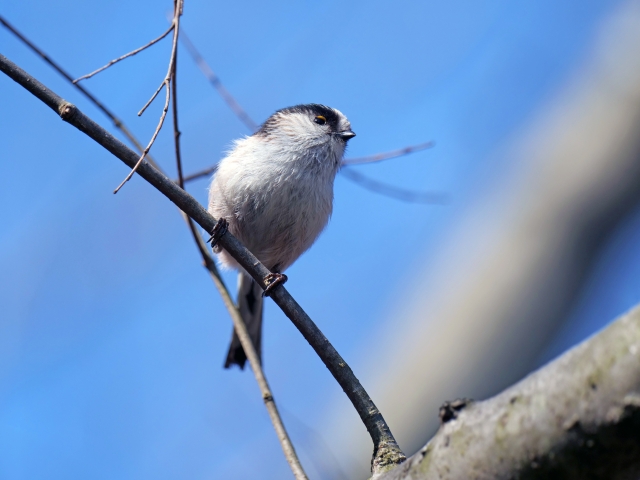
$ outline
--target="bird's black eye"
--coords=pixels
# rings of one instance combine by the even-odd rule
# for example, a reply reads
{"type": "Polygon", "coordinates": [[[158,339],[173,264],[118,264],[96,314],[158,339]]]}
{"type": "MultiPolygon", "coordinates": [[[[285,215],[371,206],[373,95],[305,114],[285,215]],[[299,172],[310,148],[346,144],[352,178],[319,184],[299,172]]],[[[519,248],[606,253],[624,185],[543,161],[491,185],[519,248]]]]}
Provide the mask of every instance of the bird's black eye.
{"type": "Polygon", "coordinates": [[[317,116],[314,118],[314,122],[320,125],[325,125],[326,123],[326,119],[325,117],[320,115],[321,116],[317,116]]]}

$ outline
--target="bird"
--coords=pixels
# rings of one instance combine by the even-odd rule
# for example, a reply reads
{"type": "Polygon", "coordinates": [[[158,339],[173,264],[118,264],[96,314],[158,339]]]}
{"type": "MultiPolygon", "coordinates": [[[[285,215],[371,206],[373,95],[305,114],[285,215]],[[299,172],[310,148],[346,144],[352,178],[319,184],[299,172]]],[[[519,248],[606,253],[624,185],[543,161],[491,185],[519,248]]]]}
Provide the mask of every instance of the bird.
{"type": "MultiPolygon", "coordinates": [[[[226,220],[227,229],[247,247],[271,272],[285,279],[281,274],[309,249],[326,226],[332,213],[334,179],[342,163],[347,143],[355,135],[346,116],[336,109],[319,104],[302,104],[281,109],[272,114],[255,133],[235,141],[225,157],[220,161],[209,188],[208,210],[214,218],[226,220]]],[[[221,246],[216,245],[213,250],[222,268],[238,270],[238,289],[237,306],[261,362],[262,356],[263,293],[261,288],[221,246]]],[[[247,358],[234,329],[224,367],[238,366],[243,369],[247,358]]]]}

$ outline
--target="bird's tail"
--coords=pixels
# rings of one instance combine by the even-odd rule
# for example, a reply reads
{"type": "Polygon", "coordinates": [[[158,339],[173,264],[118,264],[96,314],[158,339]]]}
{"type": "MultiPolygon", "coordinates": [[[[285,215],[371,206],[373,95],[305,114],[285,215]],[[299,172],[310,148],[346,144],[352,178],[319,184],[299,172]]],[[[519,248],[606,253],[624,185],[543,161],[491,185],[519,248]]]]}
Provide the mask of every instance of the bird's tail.
{"type": "MultiPolygon", "coordinates": [[[[263,303],[262,290],[258,284],[249,276],[245,272],[240,272],[238,279],[238,308],[247,328],[249,335],[260,360],[261,360],[261,346],[263,303]]],[[[237,365],[243,370],[247,358],[234,328],[232,339],[227,356],[224,367],[229,369],[231,365],[237,365]]]]}

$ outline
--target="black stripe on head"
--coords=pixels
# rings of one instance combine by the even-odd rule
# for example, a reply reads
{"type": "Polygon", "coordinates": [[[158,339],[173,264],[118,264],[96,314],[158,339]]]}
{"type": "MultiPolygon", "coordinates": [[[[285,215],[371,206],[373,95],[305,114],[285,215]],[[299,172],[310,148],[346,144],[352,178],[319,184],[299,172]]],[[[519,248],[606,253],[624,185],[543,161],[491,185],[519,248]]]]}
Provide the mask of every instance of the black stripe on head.
{"type": "Polygon", "coordinates": [[[307,114],[312,117],[321,116],[325,117],[331,131],[337,131],[339,116],[332,108],[319,104],[303,104],[289,107],[278,110],[265,121],[254,135],[267,136],[273,130],[277,122],[277,117],[280,115],[295,114],[307,114]]]}

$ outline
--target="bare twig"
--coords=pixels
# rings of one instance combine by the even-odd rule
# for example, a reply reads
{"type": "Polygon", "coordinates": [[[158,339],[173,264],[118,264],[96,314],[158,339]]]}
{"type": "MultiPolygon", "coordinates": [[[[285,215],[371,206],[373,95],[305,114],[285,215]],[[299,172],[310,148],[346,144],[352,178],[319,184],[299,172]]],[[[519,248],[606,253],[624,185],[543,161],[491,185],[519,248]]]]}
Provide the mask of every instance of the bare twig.
{"type": "Polygon", "coordinates": [[[176,0],[174,6],[174,15],[171,29],[166,32],[173,31],[173,39],[169,65],[166,76],[160,86],[140,111],[137,116],[142,115],[146,109],[153,101],[157,96],[163,87],[166,89],[165,103],[158,124],[150,141],[143,151],[137,162],[129,173],[121,183],[116,188],[113,193],[117,193],[123,186],[127,182],[131,179],[133,175],[140,166],[154,143],[164,123],[169,107],[171,92],[171,79],[175,70],[174,68],[177,51],[177,45],[179,33],[179,28],[180,18],[182,11],[183,0],[176,0]]]}
{"type": "MultiPolygon", "coordinates": [[[[374,453],[372,461],[372,472],[377,475],[402,462],[406,458],[400,449],[383,417],[348,365],[302,308],[281,283],[273,289],[271,297],[307,340],[340,385],[354,406],[370,435],[374,445],[374,453]]],[[[139,158],[137,154],[71,104],[60,97],[5,57],[0,54],[0,70],[53,110],[65,121],[80,130],[130,167],[134,166],[139,158]]],[[[174,182],[148,163],[143,163],[136,172],[169,199],[206,231],[211,233],[217,221],[190,195],[182,189],[174,182]]],[[[219,243],[264,290],[271,273],[258,259],[231,234],[227,232],[219,238],[219,243]]]]}
{"type": "Polygon", "coordinates": [[[137,162],[132,169],[125,178],[116,188],[113,192],[115,195],[124,185],[124,184],[130,180],[143,161],[147,155],[151,147],[155,141],[163,125],[169,106],[170,94],[170,90],[169,83],[166,83],[166,97],[165,102],[159,122],[149,143],[145,148],[142,153],[137,162]]]}
{"type": "Polygon", "coordinates": [[[173,24],[161,35],[155,39],[151,41],[145,45],[122,56],[118,58],[112,60],[107,64],[100,68],[90,73],[71,81],[75,84],[83,80],[90,78],[99,73],[105,70],[111,66],[129,57],[133,56],[158,42],[167,36],[175,27],[175,23],[171,23],[173,24]]]}
{"type": "Polygon", "coordinates": [[[181,34],[180,39],[183,43],[201,71],[231,109],[238,118],[251,132],[255,132],[260,126],[252,120],[246,112],[224,86],[218,77],[200,54],[183,30],[181,34]]]}
{"type": "Polygon", "coordinates": [[[172,80],[171,78],[173,91],[172,104],[172,111],[175,153],[176,165],[178,176],[178,183],[181,188],[184,189],[184,184],[182,164],[181,149],[180,138],[181,134],[178,123],[178,110],[177,87],[177,66],[178,58],[176,53],[173,66],[172,80]]]}
{"type": "Polygon", "coordinates": [[[139,111],[136,115],[141,116],[151,104],[162,90],[167,84],[167,80],[165,76],[165,78],[160,85],[152,95],[151,97],[144,105],[139,111]]]}
{"type": "MultiPolygon", "coordinates": [[[[276,406],[274,398],[261,365],[260,360],[249,335],[246,326],[223,281],[219,274],[218,270],[192,220],[185,214],[181,212],[187,223],[203,260],[204,265],[218,290],[232,319],[236,333],[245,352],[261,392],[262,397],[286,459],[294,475],[297,480],[308,480],[276,406]]],[[[174,130],[174,141],[177,173],[179,186],[184,190],[184,180],[183,175],[180,142],[180,132],[178,122],[177,77],[177,52],[173,63],[172,84],[173,91],[172,104],[172,114],[174,130]]]]}
{"type": "Polygon", "coordinates": [[[447,196],[443,193],[435,192],[415,192],[389,185],[369,178],[349,168],[343,167],[341,172],[347,179],[371,191],[400,200],[411,203],[434,204],[446,204],[447,200],[447,196]]]}
{"type": "Polygon", "coordinates": [[[343,166],[362,164],[373,163],[386,160],[404,156],[415,152],[434,147],[434,142],[430,141],[425,143],[406,147],[392,151],[375,154],[370,156],[351,158],[344,159],[342,163],[343,166]]]}

